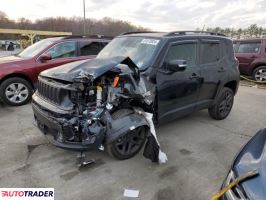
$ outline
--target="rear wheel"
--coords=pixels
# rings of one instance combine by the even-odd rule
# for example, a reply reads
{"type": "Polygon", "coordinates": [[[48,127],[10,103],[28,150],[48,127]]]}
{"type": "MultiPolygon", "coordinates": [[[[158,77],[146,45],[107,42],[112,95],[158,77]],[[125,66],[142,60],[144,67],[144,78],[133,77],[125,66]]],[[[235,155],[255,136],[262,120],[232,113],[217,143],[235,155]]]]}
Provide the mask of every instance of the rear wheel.
{"type": "Polygon", "coordinates": [[[226,88],[223,88],[221,92],[215,105],[208,109],[209,113],[209,114],[213,119],[220,120],[225,119],[230,113],[233,106],[234,100],[234,95],[233,91],[229,88],[225,87],[226,88]]]}
{"type": "Polygon", "coordinates": [[[0,97],[3,102],[9,105],[14,106],[18,106],[23,105],[29,102],[31,98],[32,94],[32,87],[30,83],[24,79],[16,77],[12,77],[14,78],[9,78],[2,82],[2,83],[0,87],[0,97]]]}
{"type": "Polygon", "coordinates": [[[266,81],[266,66],[262,66],[260,67],[259,67],[255,69],[252,76],[255,81],[266,81]]]}
{"type": "MultiPolygon", "coordinates": [[[[120,137],[111,143],[106,146],[107,153],[111,156],[116,158],[120,160],[123,160],[128,159],[134,156],[140,151],[144,144],[146,140],[147,135],[147,131],[146,127],[142,126],[138,127],[133,130],[129,130],[126,134],[120,137]]],[[[134,111],[127,109],[123,109],[114,113],[113,116],[114,119],[118,119],[122,117],[126,116],[132,113],[134,111]]]]}

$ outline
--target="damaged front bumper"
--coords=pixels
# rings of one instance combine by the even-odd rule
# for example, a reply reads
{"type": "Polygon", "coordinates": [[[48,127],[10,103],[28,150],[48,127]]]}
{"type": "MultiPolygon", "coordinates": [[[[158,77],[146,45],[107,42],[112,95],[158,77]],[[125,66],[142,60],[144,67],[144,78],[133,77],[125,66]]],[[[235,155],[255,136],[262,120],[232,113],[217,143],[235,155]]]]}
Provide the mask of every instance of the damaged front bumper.
{"type": "Polygon", "coordinates": [[[69,150],[78,151],[86,151],[98,148],[101,145],[104,138],[104,130],[100,131],[100,132],[97,136],[93,136],[90,141],[85,144],[81,142],[73,142],[65,140],[66,136],[72,134],[73,127],[69,124],[70,125],[66,124],[65,125],[61,124],[58,120],[49,115],[49,113],[41,109],[40,108],[37,104],[33,103],[32,102],[32,106],[34,114],[34,118],[36,122],[37,126],[40,130],[47,138],[52,144],[58,147],[69,150]]]}
{"type": "Polygon", "coordinates": [[[58,117],[53,116],[50,111],[41,107],[37,102],[44,101],[34,94],[33,99],[32,106],[34,114],[34,118],[36,122],[37,126],[40,130],[47,138],[52,144],[58,147],[69,150],[80,151],[87,151],[97,149],[102,145],[108,144],[112,142],[138,127],[143,126],[148,126],[146,119],[142,116],[136,113],[131,114],[118,119],[113,119],[109,112],[106,110],[102,112],[104,112],[102,118],[106,123],[96,121],[92,124],[87,124],[90,133],[85,140],[81,133],[75,133],[81,137],[80,141],[69,141],[75,135],[74,131],[77,128],[66,119],[70,119],[71,113],[65,112],[58,117]]]}

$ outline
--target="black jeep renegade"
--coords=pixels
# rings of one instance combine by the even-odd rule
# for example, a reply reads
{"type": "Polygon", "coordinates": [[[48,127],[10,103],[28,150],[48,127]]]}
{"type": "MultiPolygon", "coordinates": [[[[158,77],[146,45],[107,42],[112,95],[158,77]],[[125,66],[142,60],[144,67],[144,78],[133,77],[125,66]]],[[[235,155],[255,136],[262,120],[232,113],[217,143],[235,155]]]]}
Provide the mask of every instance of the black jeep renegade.
{"type": "Polygon", "coordinates": [[[149,125],[146,118],[140,112],[153,114],[153,122],[158,123],[187,115],[197,110],[208,109],[211,117],[218,120],[222,120],[228,116],[233,106],[234,96],[237,92],[239,80],[238,62],[234,55],[232,41],[223,35],[216,33],[188,31],[170,32],[171,33],[143,32],[126,33],[115,38],[100,52],[96,59],[75,62],[42,72],[39,77],[37,90],[33,96],[32,104],[36,121],[39,128],[48,138],[50,142],[59,147],[72,150],[85,151],[99,148],[102,144],[108,153],[119,159],[127,159],[137,154],[145,142],[149,129],[149,125]]]}

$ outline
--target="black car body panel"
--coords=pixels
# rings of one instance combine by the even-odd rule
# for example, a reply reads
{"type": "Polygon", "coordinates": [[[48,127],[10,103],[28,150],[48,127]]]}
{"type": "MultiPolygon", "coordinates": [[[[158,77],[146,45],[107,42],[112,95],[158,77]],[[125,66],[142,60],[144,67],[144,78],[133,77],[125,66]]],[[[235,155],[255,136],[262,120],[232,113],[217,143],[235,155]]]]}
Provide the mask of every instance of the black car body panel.
{"type": "Polygon", "coordinates": [[[232,41],[225,37],[210,35],[168,35],[164,33],[152,34],[131,34],[117,37],[101,52],[95,60],[81,61],[61,66],[41,73],[39,79],[38,89],[33,97],[33,107],[35,118],[42,132],[47,135],[52,135],[53,143],[59,147],[76,150],[84,150],[98,147],[102,144],[111,143],[128,132],[142,126],[148,126],[147,119],[133,110],[140,109],[144,112],[152,113],[154,122],[165,122],[189,114],[194,111],[210,107],[216,102],[223,87],[231,87],[236,94],[239,80],[238,64],[233,54],[232,41]],[[201,46],[207,40],[208,44],[219,44],[217,56],[219,59],[207,64],[202,63],[201,46]],[[183,63],[187,67],[173,66],[172,70],[168,61],[169,51],[174,45],[179,45],[186,50],[179,50],[179,52],[189,52],[177,59],[177,63],[183,63]],[[114,118],[114,113],[123,109],[131,109],[133,112],[126,116],[122,116],[118,119],[114,118]],[[108,52],[108,48],[117,43],[119,44],[130,45],[126,48],[120,48],[115,45],[115,49],[123,55],[118,55],[113,49],[108,52]],[[183,57],[191,58],[190,54],[191,42],[194,50],[193,59],[193,64],[187,63],[183,57]]]}
{"type": "MultiPolygon", "coordinates": [[[[239,198],[239,200],[246,199],[254,200],[257,199],[265,199],[266,193],[266,127],[256,133],[241,150],[237,155],[232,164],[231,170],[235,175],[237,177],[246,173],[253,170],[258,170],[258,176],[246,180],[241,183],[237,186],[240,190],[241,194],[244,194],[245,198],[239,198]]],[[[225,200],[235,200],[230,198],[228,194],[226,194],[220,199],[225,200]]],[[[235,191],[230,190],[231,196],[238,196],[235,191]]]]}

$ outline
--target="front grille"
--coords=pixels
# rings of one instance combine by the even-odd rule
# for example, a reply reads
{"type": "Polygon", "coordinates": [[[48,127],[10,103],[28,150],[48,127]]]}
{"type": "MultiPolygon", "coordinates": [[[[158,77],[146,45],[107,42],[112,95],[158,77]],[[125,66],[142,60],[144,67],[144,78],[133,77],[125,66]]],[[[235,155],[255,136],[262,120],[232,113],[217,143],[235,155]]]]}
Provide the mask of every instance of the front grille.
{"type": "MultiPolygon", "coordinates": [[[[240,185],[236,185],[235,187],[230,190],[227,191],[225,195],[226,195],[227,199],[232,200],[246,200],[248,199],[243,189],[240,185]]],[[[229,173],[229,174],[226,180],[226,185],[230,184],[235,178],[235,175],[233,171],[231,170],[229,173]]]]}
{"type": "Polygon", "coordinates": [[[37,90],[38,94],[49,101],[50,101],[58,105],[60,105],[65,97],[68,97],[69,91],[65,89],[60,87],[61,86],[55,87],[57,86],[53,83],[49,83],[48,81],[39,78],[38,84],[37,86],[37,90]]]}

